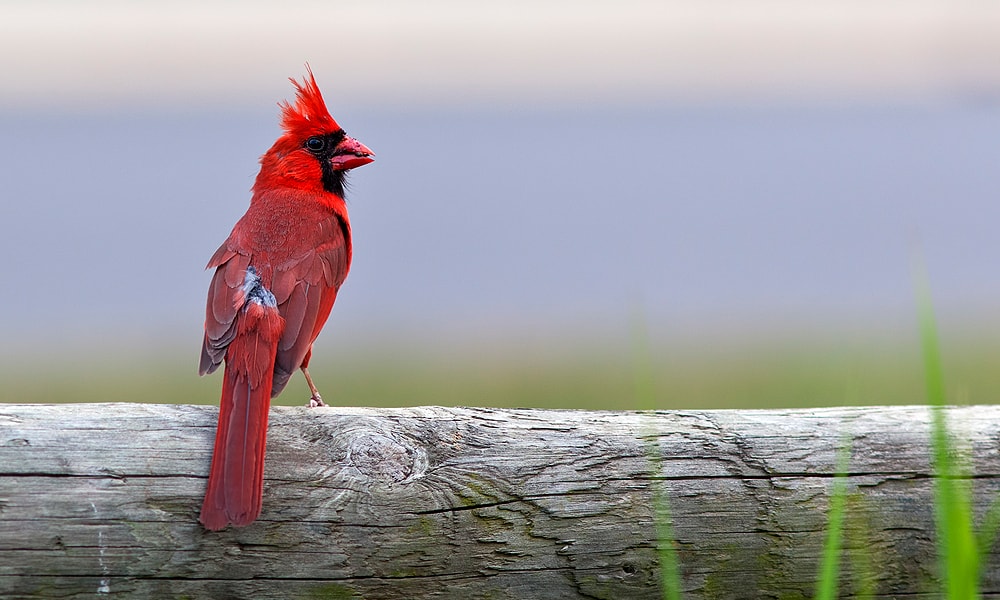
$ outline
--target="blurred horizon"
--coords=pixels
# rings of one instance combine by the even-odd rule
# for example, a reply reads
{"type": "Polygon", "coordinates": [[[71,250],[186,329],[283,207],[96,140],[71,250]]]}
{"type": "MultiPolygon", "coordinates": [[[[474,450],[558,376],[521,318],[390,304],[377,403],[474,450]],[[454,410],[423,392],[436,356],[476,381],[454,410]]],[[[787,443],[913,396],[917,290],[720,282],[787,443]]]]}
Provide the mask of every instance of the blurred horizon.
{"type": "MultiPolygon", "coordinates": [[[[192,401],[210,401],[220,382],[194,376],[209,275],[202,267],[246,208],[258,158],[279,134],[276,103],[293,95],[287,77],[302,77],[308,60],[337,121],[376,152],[376,162],[352,172],[348,200],[355,237],[355,263],[315,352],[335,391],[341,376],[354,395],[368,402],[394,378],[424,399],[449,393],[496,398],[508,380],[525,379],[525,399],[559,387],[566,394],[629,394],[637,318],[670,398],[775,393],[831,398],[832,370],[885,366],[887,402],[920,390],[916,321],[910,271],[916,252],[926,263],[946,349],[955,352],[971,401],[988,401],[992,360],[1000,358],[1000,250],[994,224],[1000,221],[1000,53],[1000,5],[976,1],[718,2],[516,2],[502,6],[441,0],[417,5],[395,1],[343,6],[322,2],[81,3],[0,1],[0,159],[6,189],[0,199],[0,252],[9,257],[0,309],[0,374],[12,395],[37,399],[42,381],[60,371],[132,395],[139,385],[118,371],[175,377],[192,401]],[[456,378],[452,393],[433,377],[456,378]],[[536,371],[550,365],[552,382],[536,371]]],[[[55,374],[53,395],[91,397],[55,374]]]]}
{"type": "Polygon", "coordinates": [[[475,106],[496,108],[653,107],[665,104],[804,104],[820,106],[882,102],[1000,102],[1000,68],[993,59],[1000,51],[1000,5],[979,0],[844,0],[806,3],[789,0],[686,2],[681,0],[547,1],[514,0],[503,4],[437,0],[416,4],[400,0],[347,4],[310,0],[294,3],[179,0],[168,4],[105,0],[87,2],[6,0],[0,4],[1,110],[20,112],[192,111],[270,108],[288,92],[286,77],[299,76],[308,61],[324,85],[332,109],[461,109],[475,106]]]}

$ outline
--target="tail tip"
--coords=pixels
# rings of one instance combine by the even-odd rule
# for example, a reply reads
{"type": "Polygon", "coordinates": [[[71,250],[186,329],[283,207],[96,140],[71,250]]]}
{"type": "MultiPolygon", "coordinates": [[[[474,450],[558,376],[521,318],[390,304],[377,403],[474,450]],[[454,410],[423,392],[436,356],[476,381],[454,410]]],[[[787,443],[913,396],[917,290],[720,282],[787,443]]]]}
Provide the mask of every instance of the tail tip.
{"type": "Polygon", "coordinates": [[[221,511],[213,511],[203,509],[199,518],[199,520],[204,527],[210,531],[219,531],[227,527],[230,523],[228,517],[221,511]]]}

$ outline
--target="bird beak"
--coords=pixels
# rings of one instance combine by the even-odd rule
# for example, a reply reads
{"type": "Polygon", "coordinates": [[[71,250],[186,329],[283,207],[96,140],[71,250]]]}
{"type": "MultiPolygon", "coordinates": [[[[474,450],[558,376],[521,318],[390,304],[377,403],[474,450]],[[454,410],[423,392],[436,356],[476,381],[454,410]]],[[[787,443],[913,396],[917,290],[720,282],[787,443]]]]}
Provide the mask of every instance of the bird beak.
{"type": "Polygon", "coordinates": [[[330,162],[334,170],[347,170],[362,166],[374,161],[374,153],[368,148],[355,139],[349,136],[345,136],[343,140],[336,146],[335,150],[330,162]]]}

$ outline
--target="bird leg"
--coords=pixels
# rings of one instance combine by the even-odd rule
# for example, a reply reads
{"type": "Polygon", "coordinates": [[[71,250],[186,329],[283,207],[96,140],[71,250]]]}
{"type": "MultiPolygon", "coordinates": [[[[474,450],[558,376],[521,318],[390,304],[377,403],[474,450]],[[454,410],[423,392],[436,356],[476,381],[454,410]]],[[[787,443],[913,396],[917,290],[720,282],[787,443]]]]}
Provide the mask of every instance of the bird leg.
{"type": "Polygon", "coordinates": [[[306,367],[302,366],[301,369],[305,377],[308,386],[312,394],[307,406],[311,408],[328,406],[324,402],[306,367]]]}

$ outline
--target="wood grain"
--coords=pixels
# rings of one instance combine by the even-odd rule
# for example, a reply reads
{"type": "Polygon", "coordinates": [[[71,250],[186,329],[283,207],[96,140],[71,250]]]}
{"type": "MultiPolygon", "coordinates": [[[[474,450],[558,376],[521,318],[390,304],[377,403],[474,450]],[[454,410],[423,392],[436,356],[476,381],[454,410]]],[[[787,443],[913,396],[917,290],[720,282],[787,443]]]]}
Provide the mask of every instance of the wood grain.
{"type": "MultiPolygon", "coordinates": [[[[768,411],[605,412],[444,408],[375,409],[278,407],[271,411],[263,517],[250,527],[210,534],[196,523],[210,458],[217,409],[210,407],[127,404],[0,405],[0,598],[270,598],[465,599],[660,598],[654,488],[666,495],[672,516],[685,599],[806,598],[813,596],[837,448],[846,434],[853,438],[841,596],[847,597],[869,585],[877,598],[937,598],[933,494],[928,447],[929,410],[920,406],[768,411]]],[[[1000,407],[949,408],[948,420],[970,472],[979,519],[1000,490],[1000,407]]],[[[990,552],[983,574],[983,598],[1000,598],[1000,557],[990,552]]]]}

